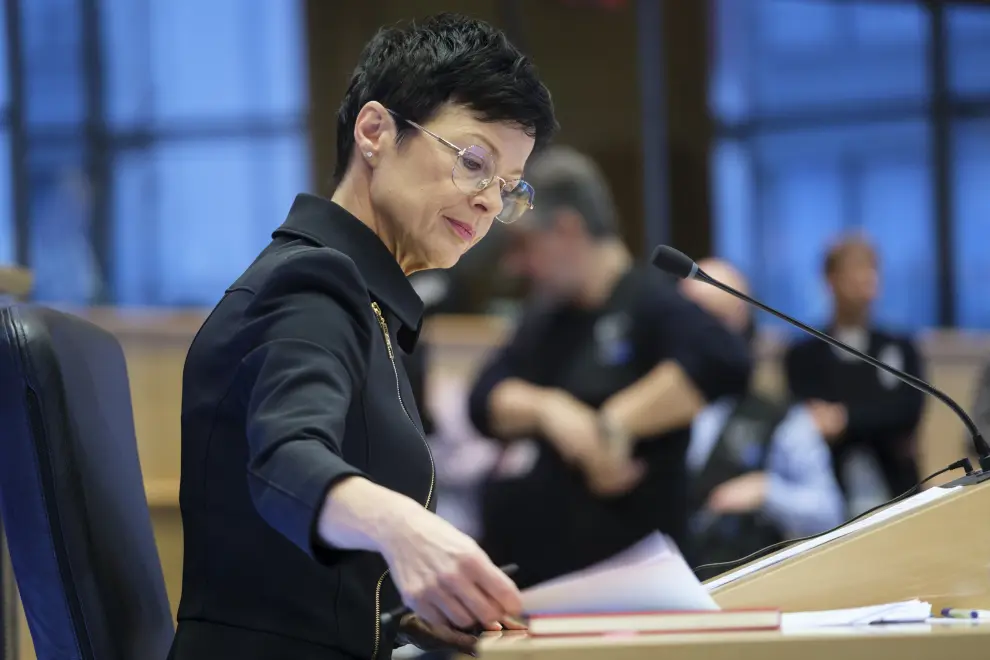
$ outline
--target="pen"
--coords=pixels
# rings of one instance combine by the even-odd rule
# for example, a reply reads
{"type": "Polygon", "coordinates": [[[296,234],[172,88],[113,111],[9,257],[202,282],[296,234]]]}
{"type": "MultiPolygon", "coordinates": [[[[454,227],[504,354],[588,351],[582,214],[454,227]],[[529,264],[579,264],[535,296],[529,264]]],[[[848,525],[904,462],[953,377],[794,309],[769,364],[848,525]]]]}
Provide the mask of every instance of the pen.
{"type": "Polygon", "coordinates": [[[990,619],[990,610],[971,610],[952,608],[944,608],[941,612],[942,616],[944,617],[960,619],[990,619]]]}
{"type": "MultiPolygon", "coordinates": [[[[382,627],[388,626],[394,620],[400,619],[403,616],[411,612],[410,608],[403,605],[381,615],[380,622],[382,627]]],[[[518,569],[517,564],[508,564],[499,568],[502,572],[511,577],[518,569]]]]}

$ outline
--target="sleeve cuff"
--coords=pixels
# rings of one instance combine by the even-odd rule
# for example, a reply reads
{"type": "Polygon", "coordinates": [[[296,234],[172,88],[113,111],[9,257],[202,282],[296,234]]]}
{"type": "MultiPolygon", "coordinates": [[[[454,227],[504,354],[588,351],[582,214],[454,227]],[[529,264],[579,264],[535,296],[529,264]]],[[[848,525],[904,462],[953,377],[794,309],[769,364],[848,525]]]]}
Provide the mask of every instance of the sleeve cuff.
{"type": "Polygon", "coordinates": [[[293,443],[291,455],[276,454],[277,464],[271,463],[250,472],[252,498],[257,509],[266,522],[314,559],[325,563],[332,562],[340,551],[322,546],[318,541],[316,525],[329,489],[341,480],[350,476],[367,476],[317,441],[293,443]],[[291,460],[291,465],[287,465],[287,459],[291,460]]]}

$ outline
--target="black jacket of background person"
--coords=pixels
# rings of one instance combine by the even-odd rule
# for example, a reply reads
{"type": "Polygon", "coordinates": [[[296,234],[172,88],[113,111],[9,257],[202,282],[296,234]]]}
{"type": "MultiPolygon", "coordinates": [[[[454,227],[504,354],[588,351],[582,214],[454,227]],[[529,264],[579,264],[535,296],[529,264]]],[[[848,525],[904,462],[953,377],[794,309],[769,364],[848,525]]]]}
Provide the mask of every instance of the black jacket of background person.
{"type": "MultiPolygon", "coordinates": [[[[916,431],[922,415],[925,394],[862,361],[841,358],[831,346],[816,339],[807,339],[794,344],[785,355],[785,366],[789,389],[794,398],[801,401],[815,399],[844,404],[848,411],[847,429],[840,440],[832,444],[833,464],[838,481],[845,491],[849,487],[843,480],[843,469],[848,451],[854,448],[866,449],[874,454],[891,495],[896,496],[913,487],[919,479],[916,457],[916,431]]],[[[870,330],[866,353],[919,378],[923,378],[923,364],[918,350],[910,338],[876,330],[870,330]]]]}
{"type": "Polygon", "coordinates": [[[300,194],[269,246],[229,289],[192,342],[183,375],[181,508],[185,540],[184,575],[177,634],[170,658],[177,660],[263,660],[390,657],[395,631],[379,631],[378,614],[401,604],[382,557],[374,553],[336,550],[320,546],[314,533],[317,514],[331,485],[347,475],[364,475],[433,509],[433,465],[398,352],[411,350],[418,337],[423,305],[399,267],[377,235],[340,207],[317,197],[300,194]]]}
{"type": "MultiPolygon", "coordinates": [[[[487,402],[494,387],[505,378],[516,377],[540,386],[563,389],[597,410],[610,396],[634,383],[663,361],[676,360],[708,400],[745,392],[751,371],[750,355],[744,340],[725,329],[719,322],[680,295],[667,277],[652,269],[634,268],[621,279],[604,307],[590,312],[569,305],[527,310],[515,334],[484,368],[470,396],[471,419],[481,433],[491,435],[487,402]]],[[[539,453],[534,468],[522,477],[490,480],[483,493],[483,545],[497,563],[517,563],[517,582],[523,587],[587,566],[618,552],[656,529],[670,535],[687,555],[688,478],[685,463],[690,428],[686,427],[639,441],[635,452],[649,463],[648,476],[628,494],[604,499],[589,492],[581,472],[567,465],[549,443],[536,437],[539,453]]]]}

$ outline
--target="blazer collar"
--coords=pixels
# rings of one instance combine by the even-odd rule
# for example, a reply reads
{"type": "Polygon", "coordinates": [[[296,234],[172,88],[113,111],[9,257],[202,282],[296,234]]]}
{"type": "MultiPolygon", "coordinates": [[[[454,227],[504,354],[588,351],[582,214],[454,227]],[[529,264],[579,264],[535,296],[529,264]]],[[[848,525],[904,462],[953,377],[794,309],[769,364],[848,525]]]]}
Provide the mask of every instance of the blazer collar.
{"type": "Polygon", "coordinates": [[[397,334],[397,339],[407,353],[411,351],[419,335],[424,305],[394,257],[375,233],[366,225],[336,203],[313,195],[300,194],[296,198],[285,221],[273,234],[273,238],[283,235],[304,238],[322,246],[338,250],[353,260],[366,283],[373,298],[394,314],[402,325],[397,334]]]}

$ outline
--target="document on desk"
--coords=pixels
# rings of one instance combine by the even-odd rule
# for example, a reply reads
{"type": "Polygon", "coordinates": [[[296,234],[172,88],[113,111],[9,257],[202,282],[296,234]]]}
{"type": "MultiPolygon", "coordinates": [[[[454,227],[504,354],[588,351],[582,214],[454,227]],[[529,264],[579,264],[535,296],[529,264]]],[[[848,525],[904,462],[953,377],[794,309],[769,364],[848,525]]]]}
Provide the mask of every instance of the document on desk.
{"type": "Polygon", "coordinates": [[[934,501],[955,493],[960,487],[956,486],[951,488],[931,488],[854,522],[850,523],[839,529],[819,537],[794,544],[781,551],[736,570],[723,574],[704,585],[710,591],[730,583],[790,558],[800,555],[822,545],[856,532],[873,526],[926,505],[934,501]]]}
{"type": "Polygon", "coordinates": [[[528,614],[557,614],[682,611],[713,611],[719,608],[692,571],[672,541],[661,534],[655,532],[621,553],[588,568],[540,584],[523,591],[522,595],[524,611],[528,614]]]}
{"type": "Polygon", "coordinates": [[[931,617],[931,603],[915,599],[913,600],[865,607],[831,610],[787,613],[783,614],[781,627],[785,632],[820,628],[841,627],[895,623],[924,623],[931,617]]]}

